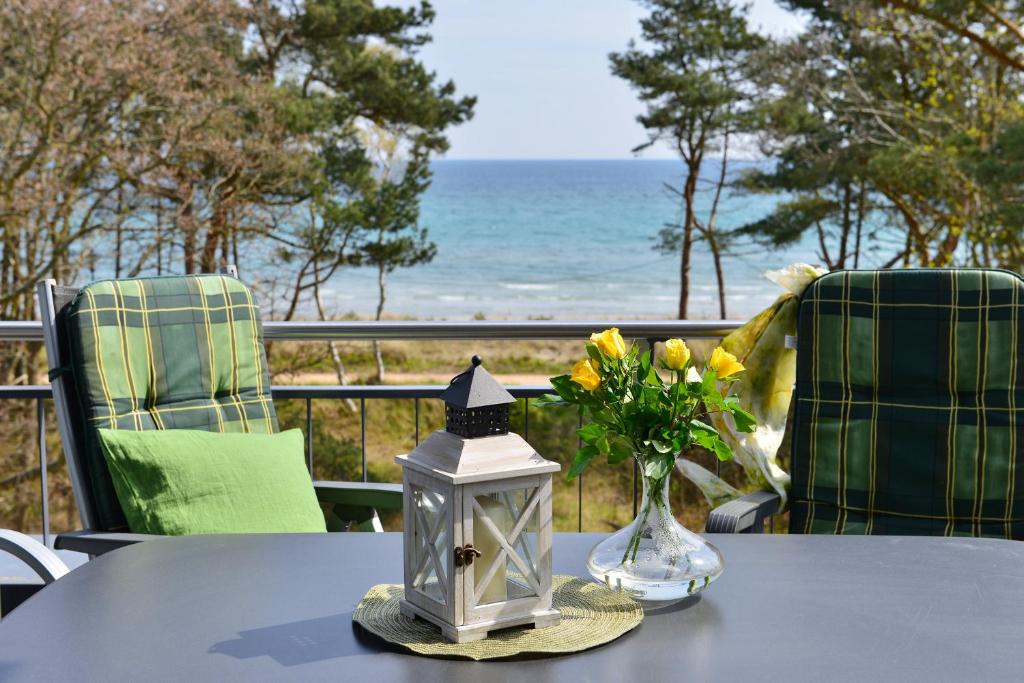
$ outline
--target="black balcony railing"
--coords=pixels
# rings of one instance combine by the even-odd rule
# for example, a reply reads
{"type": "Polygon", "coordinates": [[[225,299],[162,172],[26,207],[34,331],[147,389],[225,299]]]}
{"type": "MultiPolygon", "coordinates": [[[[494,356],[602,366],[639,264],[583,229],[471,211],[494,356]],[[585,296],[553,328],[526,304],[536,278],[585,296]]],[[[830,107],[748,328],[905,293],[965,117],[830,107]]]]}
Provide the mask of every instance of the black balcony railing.
{"type": "MultiPolygon", "coordinates": [[[[360,341],[501,340],[584,340],[593,331],[617,325],[625,338],[642,340],[649,346],[669,338],[714,339],[723,337],[741,325],[739,321],[597,321],[563,322],[547,321],[453,322],[388,321],[376,322],[264,322],[265,341],[360,341]]],[[[361,478],[367,479],[366,400],[399,399],[414,399],[415,443],[420,441],[420,401],[426,399],[437,399],[445,385],[350,385],[346,386],[314,385],[274,385],[271,393],[275,399],[304,400],[308,466],[312,474],[315,456],[313,444],[314,426],[312,404],[314,400],[352,400],[358,402],[360,421],[361,478]]],[[[36,406],[42,533],[44,542],[49,544],[51,535],[49,506],[46,402],[52,399],[50,385],[0,385],[0,400],[34,401],[36,406]]],[[[0,321],[0,342],[42,341],[42,325],[35,321],[0,321]]],[[[524,400],[524,438],[529,439],[530,400],[549,392],[552,387],[545,385],[514,385],[506,387],[515,398],[524,400]]],[[[579,477],[577,491],[577,529],[582,531],[583,509],[583,478],[579,477]]],[[[634,469],[633,504],[635,514],[638,495],[636,473],[634,469]]]]}

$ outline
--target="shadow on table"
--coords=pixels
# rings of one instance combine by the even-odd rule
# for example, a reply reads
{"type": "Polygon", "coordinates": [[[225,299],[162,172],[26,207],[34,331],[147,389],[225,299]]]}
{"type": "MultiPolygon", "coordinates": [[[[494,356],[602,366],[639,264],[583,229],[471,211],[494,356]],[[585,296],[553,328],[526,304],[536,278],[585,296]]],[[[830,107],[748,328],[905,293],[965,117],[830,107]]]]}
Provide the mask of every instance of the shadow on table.
{"type": "Polygon", "coordinates": [[[679,612],[687,610],[697,606],[701,601],[702,596],[699,594],[691,595],[677,602],[665,607],[646,609],[645,615],[669,614],[675,612],[679,612]]]}
{"type": "Polygon", "coordinates": [[[349,635],[352,628],[352,612],[272,626],[239,632],[239,638],[219,642],[210,647],[208,653],[225,655],[239,659],[246,659],[264,656],[269,657],[283,666],[293,666],[358,654],[366,653],[349,635]]]}

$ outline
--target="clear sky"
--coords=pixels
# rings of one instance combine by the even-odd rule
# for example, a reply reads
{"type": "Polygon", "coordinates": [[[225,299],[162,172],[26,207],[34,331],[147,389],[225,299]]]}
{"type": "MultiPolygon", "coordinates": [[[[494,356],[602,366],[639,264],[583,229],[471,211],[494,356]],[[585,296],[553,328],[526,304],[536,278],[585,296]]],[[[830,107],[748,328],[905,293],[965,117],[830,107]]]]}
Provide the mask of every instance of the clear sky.
{"type": "MultiPolygon", "coordinates": [[[[421,51],[422,60],[443,78],[453,79],[461,92],[479,96],[474,120],[450,131],[451,148],[448,159],[539,159],[630,158],[630,149],[645,140],[643,129],[634,120],[642,108],[626,83],[610,75],[607,53],[624,49],[629,39],[638,37],[643,8],[632,0],[431,0],[438,14],[432,30],[434,42],[421,51]]],[[[752,24],[773,35],[794,34],[801,28],[803,20],[782,10],[771,0],[753,0],[752,24]]],[[[669,150],[646,150],[644,158],[671,158],[669,150]]],[[[412,2],[393,0],[389,4],[408,5],[412,2]]]]}

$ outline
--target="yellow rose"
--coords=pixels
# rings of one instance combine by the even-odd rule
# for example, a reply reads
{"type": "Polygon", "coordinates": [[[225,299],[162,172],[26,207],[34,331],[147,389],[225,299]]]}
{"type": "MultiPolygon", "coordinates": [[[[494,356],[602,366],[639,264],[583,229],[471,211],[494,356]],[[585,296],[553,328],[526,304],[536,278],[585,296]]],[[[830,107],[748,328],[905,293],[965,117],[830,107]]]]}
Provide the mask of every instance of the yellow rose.
{"type": "Polygon", "coordinates": [[[571,373],[571,380],[579,384],[585,389],[589,391],[593,391],[599,387],[601,383],[601,378],[589,359],[578,361],[573,367],[571,373]]]}
{"type": "Polygon", "coordinates": [[[611,358],[620,359],[624,357],[627,351],[625,342],[619,332],[618,328],[613,327],[600,333],[595,333],[591,335],[590,340],[599,348],[602,353],[611,358]]]}
{"type": "Polygon", "coordinates": [[[726,351],[720,347],[716,347],[713,351],[711,358],[708,365],[711,369],[715,370],[719,379],[725,378],[744,370],[746,368],[737,359],[734,355],[726,351]]]}
{"type": "Polygon", "coordinates": [[[670,339],[665,342],[666,358],[666,362],[669,368],[675,370],[681,370],[687,363],[690,359],[691,355],[690,351],[685,343],[682,339],[670,339]]]}

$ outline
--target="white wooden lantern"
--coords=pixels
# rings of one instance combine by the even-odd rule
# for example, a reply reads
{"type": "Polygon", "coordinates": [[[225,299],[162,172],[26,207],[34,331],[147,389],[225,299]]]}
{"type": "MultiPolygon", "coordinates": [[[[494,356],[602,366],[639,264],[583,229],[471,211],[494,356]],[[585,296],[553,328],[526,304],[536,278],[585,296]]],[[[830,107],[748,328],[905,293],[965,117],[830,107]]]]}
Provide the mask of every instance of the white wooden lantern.
{"type": "Polygon", "coordinates": [[[561,465],[544,459],[521,437],[508,431],[508,404],[515,400],[482,366],[476,355],[470,368],[455,378],[441,397],[446,403],[446,429],[434,432],[411,453],[395,459],[403,467],[405,588],[401,609],[406,616],[422,618],[437,625],[450,642],[467,642],[485,638],[490,631],[530,623],[537,629],[558,624],[560,613],[552,607],[552,475],[561,465]]]}

